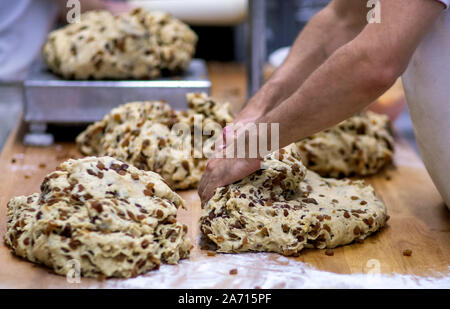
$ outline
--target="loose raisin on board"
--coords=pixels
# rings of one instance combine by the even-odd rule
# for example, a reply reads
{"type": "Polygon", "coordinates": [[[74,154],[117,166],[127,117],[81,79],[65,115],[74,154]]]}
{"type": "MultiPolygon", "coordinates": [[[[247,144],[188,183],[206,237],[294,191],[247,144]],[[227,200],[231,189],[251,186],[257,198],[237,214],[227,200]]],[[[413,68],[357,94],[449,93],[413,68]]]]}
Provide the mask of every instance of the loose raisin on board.
{"type": "Polygon", "coordinates": [[[410,249],[406,249],[404,250],[403,251],[403,256],[411,256],[412,254],[412,250],[410,249]]]}
{"type": "Polygon", "coordinates": [[[326,249],[325,252],[326,255],[329,256],[334,256],[334,252],[333,249],[326,249]]]}

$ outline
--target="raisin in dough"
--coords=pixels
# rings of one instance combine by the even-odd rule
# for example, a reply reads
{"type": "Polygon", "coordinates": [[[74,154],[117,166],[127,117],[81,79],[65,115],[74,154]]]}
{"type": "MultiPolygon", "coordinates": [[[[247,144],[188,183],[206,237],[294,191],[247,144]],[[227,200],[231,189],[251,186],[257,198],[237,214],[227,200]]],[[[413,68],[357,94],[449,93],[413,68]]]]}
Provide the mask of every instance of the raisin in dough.
{"type": "Polygon", "coordinates": [[[81,14],[81,23],[73,23],[50,33],[43,49],[43,57],[48,66],[53,72],[66,78],[81,79],[124,79],[128,78],[141,79],[153,78],[161,75],[162,71],[176,72],[187,68],[194,53],[197,40],[196,34],[184,23],[163,12],[149,12],[139,8],[130,12],[115,16],[107,11],[92,11],[81,14]]]}
{"type": "Polygon", "coordinates": [[[165,184],[162,178],[155,173],[143,171],[109,157],[88,157],[80,160],[70,160],[61,164],[57,170],[46,176],[42,183],[40,193],[12,198],[8,205],[8,222],[5,242],[15,254],[32,262],[45,264],[59,274],[64,275],[74,266],[67,262],[75,259],[80,263],[82,276],[90,277],[126,277],[135,276],[156,268],[162,263],[176,264],[179,259],[188,258],[191,245],[186,235],[187,227],[176,222],[177,207],[183,206],[183,200],[165,184]]]}
{"type": "MultiPolygon", "coordinates": [[[[188,110],[179,112],[174,111],[167,103],[159,101],[139,102],[129,103],[115,108],[100,121],[90,126],[76,138],[79,151],[85,155],[110,156],[125,161],[141,169],[157,172],[175,189],[184,189],[196,187],[206,166],[206,160],[204,156],[194,157],[192,152],[194,139],[194,131],[201,123],[205,129],[210,123],[217,132],[222,132],[222,127],[233,120],[229,103],[218,104],[203,93],[187,93],[188,110]],[[188,130],[191,134],[179,134],[178,127],[188,130]],[[197,126],[196,118],[201,119],[197,126]]],[[[203,135],[201,142],[205,143],[211,136],[203,135]]]]}
{"type": "Polygon", "coordinates": [[[385,225],[387,217],[385,205],[376,198],[372,187],[364,185],[362,181],[339,180],[323,178],[314,172],[307,170],[300,161],[300,156],[294,144],[280,150],[281,155],[278,159],[276,154],[272,154],[265,158],[264,168],[236,183],[216,189],[215,194],[202,209],[201,226],[202,233],[215,243],[219,252],[236,253],[250,251],[262,251],[275,252],[285,255],[298,255],[303,248],[332,248],[350,243],[355,240],[361,240],[385,225]]]}
{"type": "Polygon", "coordinates": [[[339,178],[346,176],[359,175],[369,175],[377,173],[379,170],[392,161],[394,149],[393,137],[391,133],[390,124],[387,116],[368,111],[357,115],[356,115],[327,130],[318,133],[301,141],[296,143],[303,156],[304,162],[307,168],[319,173],[321,176],[339,178]]]}

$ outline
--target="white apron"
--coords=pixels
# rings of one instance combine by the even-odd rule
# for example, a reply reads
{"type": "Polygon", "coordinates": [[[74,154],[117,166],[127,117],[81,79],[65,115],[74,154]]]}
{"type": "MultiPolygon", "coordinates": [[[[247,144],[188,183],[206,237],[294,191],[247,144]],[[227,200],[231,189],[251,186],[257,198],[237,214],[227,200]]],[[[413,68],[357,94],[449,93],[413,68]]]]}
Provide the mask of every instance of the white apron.
{"type": "MultiPolygon", "coordinates": [[[[410,111],[418,147],[425,165],[434,183],[450,210],[450,10],[445,10],[441,15],[431,31],[425,37],[415,52],[402,78],[406,97],[410,111]]],[[[441,0],[448,8],[450,0],[441,0]]]]}

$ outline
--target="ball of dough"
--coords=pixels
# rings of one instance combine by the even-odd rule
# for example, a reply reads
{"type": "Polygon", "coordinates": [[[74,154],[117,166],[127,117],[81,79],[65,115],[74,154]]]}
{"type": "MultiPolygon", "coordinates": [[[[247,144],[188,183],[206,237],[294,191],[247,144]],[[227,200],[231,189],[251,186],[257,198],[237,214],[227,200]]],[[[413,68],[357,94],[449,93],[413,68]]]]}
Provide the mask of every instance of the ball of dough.
{"type": "Polygon", "coordinates": [[[387,116],[368,111],[354,116],[327,130],[315,134],[296,143],[304,159],[304,163],[308,169],[312,170],[326,177],[341,178],[347,176],[361,175],[359,176],[371,175],[376,173],[392,161],[394,150],[394,143],[389,121],[387,116]]]}
{"type": "Polygon", "coordinates": [[[149,12],[141,8],[137,8],[130,12],[115,16],[107,11],[90,11],[81,15],[81,22],[70,24],[60,29],[51,32],[43,48],[43,57],[49,68],[55,73],[69,79],[147,79],[160,76],[163,71],[176,72],[187,68],[194,53],[197,40],[197,36],[187,25],[166,13],[154,11],[149,12]]]}
{"type": "Polygon", "coordinates": [[[59,274],[64,275],[73,270],[74,262],[80,266],[81,275],[89,277],[131,277],[158,268],[161,263],[176,264],[179,259],[188,258],[191,247],[190,240],[186,237],[187,227],[176,222],[177,208],[184,205],[183,200],[165,184],[162,178],[155,173],[143,171],[127,164],[109,157],[89,157],[79,160],[70,160],[61,164],[57,170],[47,175],[41,185],[41,192],[30,195],[12,198],[8,204],[8,222],[5,242],[15,254],[32,262],[45,264],[59,274]]]}
{"type": "MultiPolygon", "coordinates": [[[[76,140],[79,149],[84,155],[109,156],[125,161],[141,169],[153,171],[161,175],[173,189],[187,189],[196,187],[205,168],[207,159],[204,152],[194,153],[194,143],[199,144],[194,138],[194,131],[213,129],[217,133],[222,133],[222,127],[233,120],[229,103],[218,104],[204,93],[187,93],[188,111],[174,111],[167,103],[159,101],[133,102],[115,108],[100,121],[93,124],[78,136],[76,140]]],[[[207,146],[207,141],[211,140],[211,136],[204,133],[201,137],[201,146],[207,146]]]]}
{"type": "Polygon", "coordinates": [[[264,168],[236,183],[216,189],[214,196],[209,200],[202,210],[200,222],[203,234],[215,244],[219,252],[234,253],[252,251],[276,252],[285,255],[298,255],[303,248],[332,248],[365,238],[385,225],[387,219],[386,206],[377,199],[371,186],[367,186],[361,181],[340,180],[323,178],[312,171],[307,171],[301,162],[297,147],[293,144],[280,150],[280,156],[273,154],[265,158],[264,168]]]}

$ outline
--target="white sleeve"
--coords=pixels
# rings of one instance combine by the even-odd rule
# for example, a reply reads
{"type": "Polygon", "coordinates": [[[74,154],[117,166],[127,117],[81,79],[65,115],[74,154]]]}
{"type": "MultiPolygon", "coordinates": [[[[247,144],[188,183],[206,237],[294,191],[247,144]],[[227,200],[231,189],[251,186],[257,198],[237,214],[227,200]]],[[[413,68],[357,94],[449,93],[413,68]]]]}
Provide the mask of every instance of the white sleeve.
{"type": "Polygon", "coordinates": [[[445,5],[446,9],[449,8],[450,4],[450,0],[436,0],[439,2],[445,5]]]}

